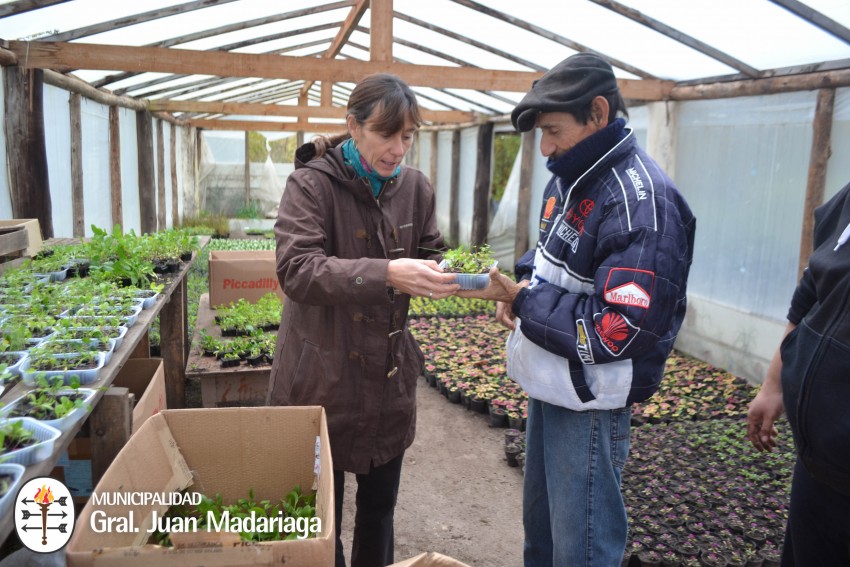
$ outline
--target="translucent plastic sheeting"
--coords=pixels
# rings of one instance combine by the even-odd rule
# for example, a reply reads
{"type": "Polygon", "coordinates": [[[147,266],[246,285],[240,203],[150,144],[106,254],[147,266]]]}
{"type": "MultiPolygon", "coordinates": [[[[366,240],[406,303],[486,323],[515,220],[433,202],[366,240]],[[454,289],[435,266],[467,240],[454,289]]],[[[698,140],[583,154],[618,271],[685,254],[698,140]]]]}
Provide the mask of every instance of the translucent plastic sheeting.
{"type": "Polygon", "coordinates": [[[833,196],[842,188],[850,182],[850,138],[850,88],[836,89],[836,94],[831,135],[831,156],[828,162],[825,189],[825,201],[833,196]]]}
{"type": "Polygon", "coordinates": [[[123,228],[126,233],[133,229],[136,234],[141,234],[141,216],[138,171],[138,155],[137,124],[136,112],[125,108],[119,108],[118,112],[119,120],[119,135],[121,159],[120,164],[123,228]]]}
{"type": "MultiPolygon", "coordinates": [[[[230,132],[204,132],[201,138],[201,162],[199,178],[199,189],[201,208],[210,212],[235,216],[238,210],[245,205],[245,142],[244,133],[234,134],[230,132]]],[[[250,200],[259,207],[263,216],[272,218],[276,216],[277,210],[284,188],[285,177],[292,169],[281,163],[280,174],[277,167],[268,156],[264,163],[250,163],[250,200]]]]}
{"type": "Polygon", "coordinates": [[[468,245],[471,241],[472,222],[474,215],[474,207],[475,185],[477,170],[478,138],[479,127],[461,129],[460,164],[458,194],[458,220],[460,244],[468,245]]]}
{"type": "MultiPolygon", "coordinates": [[[[9,185],[9,173],[7,167],[7,159],[0,159],[0,219],[13,219],[11,200],[11,195],[9,185]]],[[[6,145],[5,128],[0,128],[0,156],[6,156],[6,145]]],[[[0,108],[5,108],[4,88],[0,88],[0,108]]],[[[0,67],[0,82],[5,82],[5,68],[0,67]]]]}
{"type": "Polygon", "coordinates": [[[53,228],[53,236],[59,238],[73,238],[73,217],[71,175],[70,126],[69,92],[46,84],[43,93],[43,99],[45,134],[45,149],[47,156],[53,228]]]}
{"type": "Polygon", "coordinates": [[[695,250],[688,291],[711,301],[775,320],[784,320],[796,282],[804,197],[811,146],[816,93],[803,92],[744,98],[686,102],[679,105],[676,172],[677,183],[697,217],[695,250]]]}
{"type": "Polygon", "coordinates": [[[109,110],[106,106],[82,97],[81,103],[82,166],[83,170],[84,205],[84,233],[87,238],[93,236],[92,225],[108,230],[112,229],[111,195],[109,173],[110,156],[109,147],[109,110]]]}
{"type": "Polygon", "coordinates": [[[452,131],[439,131],[437,138],[437,169],[436,180],[432,180],[436,193],[436,212],[438,228],[445,238],[449,238],[450,230],[451,184],[453,167],[452,160],[452,131]]]}

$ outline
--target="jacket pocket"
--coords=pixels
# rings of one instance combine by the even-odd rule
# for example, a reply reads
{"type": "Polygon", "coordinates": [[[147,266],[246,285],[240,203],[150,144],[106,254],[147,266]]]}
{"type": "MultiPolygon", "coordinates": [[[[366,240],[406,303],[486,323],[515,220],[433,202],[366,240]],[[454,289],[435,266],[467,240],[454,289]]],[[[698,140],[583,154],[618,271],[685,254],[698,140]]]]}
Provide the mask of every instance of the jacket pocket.
{"type": "Polygon", "coordinates": [[[297,363],[287,380],[290,386],[288,398],[290,405],[320,405],[328,408],[351,405],[352,401],[357,399],[359,361],[346,359],[347,367],[346,371],[333,365],[339,360],[338,356],[307,340],[303,340],[297,363]]]}

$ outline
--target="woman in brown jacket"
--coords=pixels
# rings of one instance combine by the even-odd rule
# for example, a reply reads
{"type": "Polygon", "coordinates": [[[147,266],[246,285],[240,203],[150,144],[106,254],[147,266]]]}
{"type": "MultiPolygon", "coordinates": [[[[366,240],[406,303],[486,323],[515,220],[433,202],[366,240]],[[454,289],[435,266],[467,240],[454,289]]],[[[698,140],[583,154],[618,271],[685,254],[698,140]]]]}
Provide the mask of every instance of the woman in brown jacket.
{"type": "Polygon", "coordinates": [[[416,378],[422,371],[423,355],[406,326],[410,296],[447,297],[458,289],[452,274],[443,273],[435,261],[445,244],[436,226],[434,191],[423,173],[400,164],[421,121],[414,93],[397,77],[381,74],[367,77],[354,88],[349,99],[347,118],[348,134],[332,139],[320,137],[296,150],[296,169],[288,178],[275,227],[277,276],[287,295],[270,380],[269,405],[321,405],[326,409],[335,475],[336,567],[345,567],[340,534],[345,472],[355,472],[358,484],[351,567],[377,567],[393,563],[393,519],[403,455],[414,439],[416,378]]]}

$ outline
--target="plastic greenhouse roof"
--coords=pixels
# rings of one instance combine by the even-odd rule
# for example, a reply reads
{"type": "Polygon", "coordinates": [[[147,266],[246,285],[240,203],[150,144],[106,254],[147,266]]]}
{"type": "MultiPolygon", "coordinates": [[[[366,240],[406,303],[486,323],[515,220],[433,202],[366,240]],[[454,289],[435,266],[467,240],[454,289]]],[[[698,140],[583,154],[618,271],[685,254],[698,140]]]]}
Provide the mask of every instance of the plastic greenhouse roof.
{"type": "MultiPolygon", "coordinates": [[[[544,71],[575,51],[595,51],[610,59],[619,79],[659,79],[686,85],[850,69],[850,2],[844,0],[593,0],[393,0],[392,57],[396,62],[430,66],[471,67],[502,71],[544,71]]],[[[371,15],[368,0],[321,1],[317,0],[221,0],[118,2],[111,0],[21,0],[0,2],[0,37],[6,43],[19,40],[166,47],[176,49],[333,58],[350,61],[369,61],[371,15]]],[[[116,93],[149,99],[297,104],[306,80],[261,77],[188,74],[81,68],[72,71],[75,76],[116,93]]],[[[497,114],[509,113],[523,92],[414,85],[423,108],[497,114]]],[[[344,106],[353,82],[334,82],[333,105],[344,106]]],[[[319,83],[309,82],[308,103],[317,106],[322,95],[319,83]]],[[[389,0],[371,0],[374,6],[389,0]]]]}

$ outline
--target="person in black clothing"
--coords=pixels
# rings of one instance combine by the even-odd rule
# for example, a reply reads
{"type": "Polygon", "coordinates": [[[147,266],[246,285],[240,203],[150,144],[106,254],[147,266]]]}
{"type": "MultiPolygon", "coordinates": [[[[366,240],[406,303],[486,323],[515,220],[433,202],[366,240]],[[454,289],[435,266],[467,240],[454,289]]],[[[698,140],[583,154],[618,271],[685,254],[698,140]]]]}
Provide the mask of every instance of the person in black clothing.
{"type": "Polygon", "coordinates": [[[749,406],[747,436],[758,450],[771,451],[776,445],[777,431],[773,422],[786,410],[798,457],[793,476],[789,514],[781,566],[850,566],[850,419],[847,414],[850,403],[850,242],[850,183],[828,202],[815,211],[814,248],[807,267],[792,298],[785,336],[771,362],[761,389],[749,406]]]}

